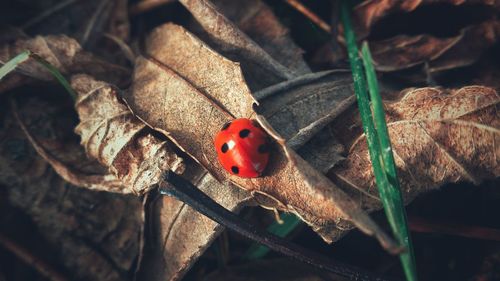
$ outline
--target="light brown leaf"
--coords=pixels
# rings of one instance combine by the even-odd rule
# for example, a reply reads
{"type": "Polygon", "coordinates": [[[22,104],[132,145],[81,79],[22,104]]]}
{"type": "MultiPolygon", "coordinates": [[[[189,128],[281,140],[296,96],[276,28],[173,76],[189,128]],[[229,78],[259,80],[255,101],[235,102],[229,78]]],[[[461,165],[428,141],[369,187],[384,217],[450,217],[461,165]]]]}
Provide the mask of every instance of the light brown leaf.
{"type": "MultiPolygon", "coordinates": [[[[500,176],[500,150],[497,144],[500,139],[500,119],[498,113],[499,96],[494,89],[478,86],[470,86],[455,90],[444,90],[436,88],[425,88],[403,91],[399,101],[386,103],[388,126],[401,186],[407,204],[418,195],[448,183],[467,181],[478,184],[484,180],[500,176]]],[[[366,209],[372,210],[381,208],[377,193],[364,135],[359,135],[355,139],[345,163],[342,167],[334,168],[331,173],[339,184],[353,196],[357,196],[366,209]]],[[[345,124],[344,130],[353,123],[345,124]]]]}
{"type": "MultiPolygon", "coordinates": [[[[105,62],[82,50],[81,46],[72,38],[62,35],[50,35],[46,36],[37,36],[33,38],[23,39],[16,40],[12,43],[0,46],[0,62],[4,63],[25,50],[29,50],[39,55],[54,66],[64,74],[83,73],[87,73],[104,80],[119,85],[128,79],[129,71],[122,67],[105,62]]],[[[25,75],[13,73],[4,78],[0,86],[0,94],[8,90],[34,81],[28,77],[44,80],[53,80],[53,76],[43,67],[33,60],[29,60],[18,67],[19,72],[25,75]]]]}
{"type": "Polygon", "coordinates": [[[174,153],[166,141],[160,140],[144,123],[134,116],[127,106],[121,100],[116,89],[107,83],[95,80],[89,76],[83,75],[77,75],[72,78],[72,86],[78,94],[75,106],[81,121],[75,130],[81,137],[81,143],[90,157],[96,159],[121,181],[122,185],[121,189],[111,190],[115,192],[141,194],[148,191],[160,181],[163,171],[170,170],[180,173],[185,169],[181,158],[174,153]]]}
{"type": "MultiPolygon", "coordinates": [[[[220,225],[181,202],[171,197],[164,197],[159,200],[152,216],[153,234],[153,241],[149,241],[154,248],[148,256],[140,276],[141,280],[180,280],[196,261],[211,244],[224,228],[220,225]]],[[[251,198],[251,194],[230,184],[222,184],[206,172],[197,180],[193,180],[197,187],[224,207],[234,212],[238,212],[251,198]]]]}
{"type": "MultiPolygon", "coordinates": [[[[287,28],[281,24],[269,6],[261,0],[218,0],[212,2],[217,6],[218,10],[237,26],[244,33],[253,40],[273,58],[295,73],[301,75],[311,72],[302,56],[304,51],[298,47],[292,39],[287,28]]],[[[260,69],[250,70],[245,70],[245,63],[242,67],[245,76],[249,71],[254,77],[260,69]]],[[[250,77],[246,77],[251,89],[255,88],[250,77]]],[[[238,61],[243,59],[234,57],[238,61]]],[[[219,50],[214,46],[217,51],[219,50]]]]}
{"type": "Polygon", "coordinates": [[[181,0],[180,2],[187,8],[209,36],[204,40],[211,43],[216,49],[229,58],[235,61],[241,62],[245,70],[260,68],[261,73],[251,72],[250,76],[255,75],[251,81],[257,83],[262,86],[266,85],[268,86],[274,83],[292,78],[296,76],[294,72],[284,66],[271,56],[244,33],[224,15],[209,1],[205,0],[181,0]],[[260,81],[258,79],[264,79],[260,81]]]}
{"type": "MultiPolygon", "coordinates": [[[[193,64],[210,66],[209,61],[219,61],[221,65],[227,64],[226,59],[212,51],[203,51],[210,57],[193,56],[193,52],[200,55],[200,50],[209,50],[200,41],[172,25],[164,25],[152,34],[167,34],[170,38],[176,31],[186,39],[177,39],[175,45],[169,45],[168,51],[161,48],[166,46],[164,40],[160,41],[156,38],[148,43],[163,42],[161,46],[147,47],[156,52],[147,54],[149,59],[141,58],[137,60],[133,86],[126,98],[128,104],[137,115],[155,129],[165,132],[180,146],[217,178],[223,180],[228,180],[248,191],[266,195],[274,200],[273,207],[298,213],[306,221],[316,226],[325,239],[329,240],[328,233],[322,230],[329,229],[341,218],[353,220],[359,228],[367,233],[375,235],[386,246],[390,248],[390,241],[359,207],[325,177],[292,151],[289,152],[295,163],[288,160],[281,148],[275,147],[267,172],[262,178],[246,179],[230,175],[222,170],[217,163],[216,152],[213,146],[213,138],[225,122],[231,121],[233,117],[250,116],[252,97],[241,76],[241,72],[234,71],[238,64],[229,64],[229,68],[220,74],[233,73],[234,77],[224,82],[232,84],[237,80],[239,88],[225,91],[228,87],[224,85],[214,85],[205,90],[207,80],[195,73],[207,72],[200,68],[193,68],[194,73],[184,71],[182,67],[193,64]],[[176,68],[176,61],[182,62],[180,68],[176,68]],[[230,114],[222,110],[223,107],[234,114],[230,114]],[[170,58],[174,53],[176,58],[170,58]]],[[[218,76],[212,68],[208,75],[218,76]]]]}
{"type": "MultiPolygon", "coordinates": [[[[147,259],[141,272],[141,278],[148,280],[167,280],[180,279],[217,236],[222,229],[219,225],[203,216],[184,204],[172,198],[162,198],[160,203],[156,204],[154,217],[159,219],[153,223],[154,239],[151,243],[156,252],[147,259]]],[[[262,104],[275,108],[282,106],[307,111],[311,106],[317,108],[317,115],[335,115],[332,109],[324,106],[324,101],[333,106],[337,106],[349,100],[352,95],[352,91],[347,85],[346,77],[339,72],[324,74],[322,79],[299,83],[295,82],[280,84],[261,92],[260,97],[265,99],[262,104]],[[314,98],[309,98],[308,94],[314,93],[320,91],[314,98]],[[285,97],[285,103],[274,97],[285,97]]],[[[237,211],[247,204],[250,197],[249,193],[230,184],[220,184],[208,172],[201,176],[192,176],[189,170],[183,175],[195,183],[203,183],[196,185],[219,203],[231,211],[237,211]]],[[[325,130],[298,153],[304,157],[315,167],[324,172],[341,159],[342,146],[338,144],[329,130],[325,130]]],[[[219,74],[215,73],[213,79],[210,73],[198,71],[199,67],[188,67],[189,71],[180,70],[187,78],[191,77],[209,79],[213,82],[219,82],[219,74]]],[[[168,43],[163,40],[174,42],[183,42],[192,36],[188,33],[184,37],[177,36],[178,31],[168,33],[168,39],[157,38],[162,46],[168,43]]],[[[268,8],[258,1],[243,1],[247,5],[253,7],[265,15],[268,13],[268,8]]],[[[264,108],[265,114],[275,115],[269,122],[273,123],[275,119],[279,122],[283,120],[282,116],[287,114],[283,109],[276,112],[264,108]]],[[[293,128],[304,126],[307,122],[308,115],[297,115],[293,128]]],[[[266,28],[262,28],[250,33],[253,39],[268,37],[259,36],[259,32],[265,32],[266,28]]],[[[200,48],[195,51],[198,57],[202,58],[210,51],[200,48]]],[[[182,65],[182,57],[166,58],[172,60],[173,65],[182,65]]],[[[292,54],[283,54],[282,62],[292,61],[287,55],[293,56],[298,53],[292,54]]],[[[224,65],[231,69],[234,65],[224,60],[224,65]]],[[[244,22],[253,22],[259,18],[252,17],[244,22]]],[[[268,197],[260,198],[262,203],[267,202],[268,197]]],[[[210,65],[214,63],[209,59],[206,65],[210,65]]],[[[157,36],[161,36],[158,31],[153,31],[157,36]]],[[[293,62],[298,66],[305,63],[293,62]]],[[[282,30],[277,27],[269,30],[282,30]]],[[[235,81],[224,81],[228,84],[235,81]]],[[[180,29],[174,26],[173,30],[180,29]]],[[[289,40],[284,38],[284,43],[289,40]]],[[[287,134],[293,135],[292,131],[287,134]]],[[[321,128],[321,124],[316,129],[321,128]]]]}

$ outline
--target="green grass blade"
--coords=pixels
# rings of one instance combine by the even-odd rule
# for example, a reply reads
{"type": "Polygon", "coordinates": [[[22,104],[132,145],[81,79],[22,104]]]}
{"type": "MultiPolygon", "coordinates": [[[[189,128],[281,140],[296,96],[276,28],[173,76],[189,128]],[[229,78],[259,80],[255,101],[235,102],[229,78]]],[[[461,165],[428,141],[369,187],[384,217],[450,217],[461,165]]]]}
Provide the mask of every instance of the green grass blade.
{"type": "Polygon", "coordinates": [[[18,65],[24,62],[30,58],[31,52],[27,50],[22,52],[13,58],[3,65],[0,69],[0,80],[15,69],[18,65]]]}
{"type": "Polygon", "coordinates": [[[31,58],[41,65],[50,72],[63,87],[64,87],[74,100],[76,100],[77,95],[70,85],[70,84],[65,78],[59,71],[59,70],[44,59],[37,55],[32,53],[28,50],[25,50],[13,58],[3,65],[0,69],[0,80],[5,76],[11,72],[20,64],[31,58]]]}
{"type": "MultiPolygon", "coordinates": [[[[295,215],[289,213],[285,213],[281,215],[282,223],[275,222],[268,227],[267,231],[281,237],[285,237],[288,235],[302,223],[295,215]]],[[[269,253],[270,249],[266,247],[259,244],[254,243],[248,250],[245,255],[245,258],[250,260],[254,259],[258,259],[263,257],[269,253]]]]}
{"type": "Polygon", "coordinates": [[[408,251],[401,254],[400,258],[408,281],[417,281],[415,262],[406,224],[406,215],[404,211],[404,207],[399,189],[399,184],[393,185],[398,181],[389,139],[385,122],[385,117],[371,60],[368,63],[370,93],[374,96],[376,111],[375,115],[376,128],[373,119],[368,96],[366,82],[356,42],[356,38],[351,25],[350,18],[350,7],[348,1],[343,0],[341,7],[341,17],[344,28],[344,32],[354,83],[355,93],[358,101],[358,105],[367,141],[375,179],[385,211],[392,228],[402,245],[407,246],[408,251]],[[392,168],[388,167],[392,163],[392,168]]]}
{"type": "Polygon", "coordinates": [[[72,88],[70,84],[61,73],[58,69],[41,57],[35,54],[32,54],[31,57],[41,65],[47,69],[56,79],[67,91],[76,102],[77,95],[73,89],[72,88]]]}
{"type": "Polygon", "coordinates": [[[394,206],[394,209],[386,208],[386,214],[394,234],[398,237],[400,243],[406,247],[407,251],[401,254],[400,257],[405,273],[407,280],[417,280],[416,265],[412,244],[407,222],[406,213],[402,197],[389,135],[387,127],[383,105],[379,90],[378,84],[372,58],[366,41],[362,47],[363,59],[372,106],[374,120],[379,140],[384,169],[390,184],[384,192],[384,198],[393,202],[392,204],[384,203],[384,205],[389,205],[394,206]]]}

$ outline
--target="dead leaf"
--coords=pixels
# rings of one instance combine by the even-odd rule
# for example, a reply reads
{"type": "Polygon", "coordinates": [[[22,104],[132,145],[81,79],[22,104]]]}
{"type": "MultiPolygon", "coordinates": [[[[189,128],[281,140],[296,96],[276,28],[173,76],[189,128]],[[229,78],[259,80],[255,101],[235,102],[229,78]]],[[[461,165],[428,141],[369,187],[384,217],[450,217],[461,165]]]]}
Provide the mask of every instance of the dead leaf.
{"type": "MultiPolygon", "coordinates": [[[[0,62],[4,63],[25,50],[29,50],[45,59],[63,73],[67,75],[77,73],[87,73],[104,80],[117,85],[121,85],[128,80],[129,71],[125,68],[101,60],[83,50],[76,40],[63,35],[49,35],[47,36],[37,36],[33,38],[25,39],[21,39],[0,46],[0,62]]],[[[8,90],[35,81],[29,78],[34,78],[48,81],[54,79],[48,71],[33,60],[29,60],[18,67],[20,74],[15,73],[11,74],[3,79],[0,85],[0,94],[8,90]]]]}
{"type": "Polygon", "coordinates": [[[459,5],[467,5],[478,4],[487,6],[491,6],[491,8],[496,8],[500,7],[500,2],[495,0],[419,0],[409,0],[405,1],[389,0],[366,0],[354,7],[354,18],[356,29],[356,33],[359,38],[364,38],[369,32],[370,28],[384,17],[388,15],[399,11],[404,12],[411,12],[422,6],[435,4],[438,3],[445,3],[458,6],[459,5]]]}
{"type": "Polygon", "coordinates": [[[244,70],[249,72],[247,76],[249,80],[260,88],[295,77],[298,75],[273,58],[243,32],[214,6],[210,1],[204,0],[181,0],[180,2],[187,8],[209,36],[203,40],[212,45],[222,54],[235,61],[241,62],[244,70]],[[261,73],[254,71],[250,71],[251,69],[255,70],[259,69],[261,73]]]}
{"type": "Polygon", "coordinates": [[[316,226],[316,230],[328,241],[328,234],[322,231],[328,229],[342,218],[351,219],[366,233],[373,234],[387,247],[391,247],[390,241],[354,202],[333,186],[329,180],[292,151],[289,152],[295,162],[289,161],[282,150],[276,147],[269,165],[267,174],[260,178],[246,179],[228,175],[217,164],[215,148],[213,146],[213,137],[225,123],[236,117],[252,115],[252,97],[244,81],[238,66],[212,51],[196,38],[174,25],[165,25],[158,28],[147,42],[148,58],[137,59],[132,89],[127,93],[126,101],[136,114],[153,128],[163,132],[167,135],[218,179],[230,181],[246,190],[265,195],[275,200],[273,207],[298,213],[306,221],[316,226]],[[226,67],[221,73],[216,73],[214,67],[207,71],[190,65],[210,65],[215,64],[226,67]],[[210,76],[226,76],[224,84],[206,86],[210,76]],[[175,44],[168,44],[168,40],[158,36],[163,33],[171,37],[179,36],[175,44]],[[239,86],[228,91],[227,83],[239,86]],[[207,78],[198,73],[208,73],[207,78]],[[225,73],[232,73],[231,77],[225,73]],[[179,67],[176,62],[181,62],[179,67]]]}
{"type": "MultiPolygon", "coordinates": [[[[298,47],[292,39],[289,31],[286,27],[282,25],[269,6],[261,0],[241,0],[237,1],[229,0],[218,0],[212,2],[217,6],[218,10],[237,26],[243,32],[247,35],[273,58],[298,75],[302,75],[310,72],[310,69],[302,57],[304,52],[300,47],[298,47]]],[[[254,77],[258,72],[263,70],[259,69],[246,70],[244,63],[242,67],[244,74],[251,72],[254,77]]],[[[251,89],[254,87],[250,77],[246,77],[251,89]]],[[[242,57],[238,57],[238,62],[241,58],[242,57]]]]}
{"type": "MultiPolygon", "coordinates": [[[[139,235],[143,222],[141,217],[142,211],[140,200],[136,197],[87,190],[69,185],[53,171],[44,159],[35,152],[14,119],[11,111],[2,103],[2,120],[0,128],[0,183],[3,193],[11,204],[23,210],[33,221],[54,254],[54,259],[61,262],[60,266],[66,271],[71,273],[72,278],[80,280],[97,280],[112,281],[125,280],[126,276],[134,267],[134,263],[139,251],[139,235]]],[[[27,126],[44,146],[58,145],[52,139],[56,137],[64,139],[71,138],[71,128],[62,131],[59,122],[71,122],[69,116],[60,113],[64,109],[58,100],[53,100],[49,103],[38,99],[30,98],[28,102],[19,105],[27,126]]],[[[79,157],[63,151],[64,156],[77,158],[79,157]]],[[[81,163],[85,163],[85,158],[80,158],[81,163]]],[[[69,146],[69,142],[63,142],[69,146]]]]}
{"type": "Polygon", "coordinates": [[[163,171],[170,170],[181,173],[185,168],[181,158],[174,153],[167,142],[159,139],[153,133],[144,123],[134,116],[127,106],[122,102],[116,89],[104,82],[97,81],[87,75],[77,75],[72,78],[72,86],[78,94],[75,106],[81,121],[75,130],[81,137],[81,143],[90,157],[96,159],[121,181],[122,185],[121,189],[111,191],[126,193],[143,194],[148,191],[160,181],[163,171]]]}
{"type": "MultiPolygon", "coordinates": [[[[99,190],[114,191],[122,189],[122,183],[114,175],[106,173],[88,174],[84,172],[72,168],[54,156],[45,148],[37,140],[26,126],[23,121],[18,112],[17,106],[15,102],[11,101],[12,112],[21,129],[30,143],[39,155],[48,162],[57,173],[65,180],[77,186],[84,187],[90,189],[99,190]]],[[[77,151],[68,152],[73,154],[79,150],[78,148],[73,148],[77,151]]],[[[76,161],[80,161],[80,159],[73,159],[76,161]]],[[[59,146],[59,150],[61,150],[59,146]]]]}
{"type": "MultiPolygon", "coordinates": [[[[500,137],[500,119],[498,113],[500,98],[494,89],[479,86],[470,86],[455,90],[446,90],[435,88],[410,89],[401,93],[401,98],[395,102],[386,103],[388,126],[401,186],[406,204],[417,196],[448,183],[467,181],[477,184],[500,175],[500,151],[497,145],[500,137]]],[[[382,208],[377,193],[364,135],[358,135],[351,139],[354,141],[344,165],[334,168],[330,173],[350,196],[357,197],[366,209],[371,210],[382,208]]],[[[356,125],[348,121],[336,120],[340,130],[349,131],[356,125]]]]}
{"type": "MultiPolygon", "coordinates": [[[[148,255],[140,275],[143,280],[176,280],[181,278],[198,258],[218,235],[222,229],[219,225],[203,216],[181,202],[171,198],[161,198],[155,209],[155,213],[151,216],[158,220],[152,223],[154,236],[151,242],[154,254],[148,255]]],[[[318,81],[312,80],[279,84],[260,93],[259,98],[264,99],[262,104],[265,115],[272,115],[271,123],[280,122],[289,117],[285,109],[276,112],[272,110],[283,106],[298,111],[308,111],[310,106],[317,108],[317,116],[333,116],[336,107],[343,104],[352,102],[352,90],[346,76],[338,72],[324,74],[318,81]],[[313,98],[307,96],[319,91],[313,98]],[[332,108],[325,107],[323,103],[330,104],[332,108]]],[[[184,175],[215,200],[231,211],[237,211],[247,205],[251,197],[249,193],[228,183],[222,185],[209,174],[190,176],[192,165],[187,165],[188,169],[184,175]]],[[[315,167],[325,172],[341,159],[342,146],[338,144],[329,130],[324,130],[313,140],[298,152],[304,157],[315,167]]],[[[188,65],[181,55],[166,59],[172,60],[172,65],[179,65],[188,68],[179,73],[187,78],[204,79],[216,84],[222,80],[219,74],[213,73],[214,78],[207,72],[202,72],[196,64],[188,65]]],[[[170,27],[178,31],[169,33],[169,37],[161,38],[159,31],[154,31],[152,37],[159,41],[158,46],[169,46],[178,42],[183,42],[192,35],[175,26],[170,27]],[[184,33],[184,37],[177,35],[184,33]]],[[[285,135],[295,135],[291,130],[305,126],[310,117],[297,115],[293,121],[293,126],[283,127],[285,135]]],[[[225,73],[224,69],[220,70],[220,65],[227,65],[230,70],[234,65],[226,61],[213,67],[214,61],[208,59],[207,63],[209,70],[214,68],[225,73]]],[[[212,53],[201,46],[196,51],[197,56],[202,58],[212,53]]],[[[261,204],[270,200],[266,197],[257,195],[261,204]]],[[[214,86],[206,82],[207,86],[202,88],[212,91],[214,86]]],[[[313,128],[320,129],[325,125],[321,125],[313,128]]],[[[225,83],[234,83],[234,81],[225,81],[225,83]]],[[[258,10],[263,7],[257,4],[258,10]]],[[[236,82],[233,87],[239,87],[236,82]]],[[[253,32],[256,38],[258,33],[253,32]]],[[[172,52],[178,49],[173,47],[172,52]]]]}
{"type": "MultiPolygon", "coordinates": [[[[155,212],[151,214],[153,218],[152,224],[154,228],[153,233],[153,238],[150,242],[153,248],[146,258],[145,264],[140,275],[141,280],[180,280],[222,231],[223,227],[185,204],[171,197],[162,197],[157,204],[155,212]]],[[[222,184],[209,174],[205,172],[200,179],[193,181],[198,188],[229,210],[237,212],[246,205],[248,201],[252,199],[251,194],[230,184],[222,184]]]]}
{"type": "Polygon", "coordinates": [[[462,30],[459,35],[454,37],[440,38],[428,35],[410,36],[397,36],[386,40],[371,42],[370,46],[373,52],[373,56],[376,69],[380,71],[395,71],[408,68],[420,64],[427,62],[429,63],[429,71],[433,73],[469,65],[477,61],[481,55],[489,48],[495,44],[500,33],[500,22],[496,21],[488,21],[481,24],[468,27],[462,30]]]}

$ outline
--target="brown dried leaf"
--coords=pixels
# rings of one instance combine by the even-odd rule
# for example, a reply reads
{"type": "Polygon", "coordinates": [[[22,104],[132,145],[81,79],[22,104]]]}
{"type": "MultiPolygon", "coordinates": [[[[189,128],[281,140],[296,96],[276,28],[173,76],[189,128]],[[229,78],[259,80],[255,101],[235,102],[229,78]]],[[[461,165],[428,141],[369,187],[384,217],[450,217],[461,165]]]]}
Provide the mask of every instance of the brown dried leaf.
{"type": "MultiPolygon", "coordinates": [[[[28,50],[39,55],[61,71],[63,74],[84,73],[88,73],[100,79],[105,80],[114,84],[121,84],[128,79],[129,71],[119,66],[105,62],[82,50],[81,46],[72,38],[62,35],[50,35],[46,36],[37,36],[33,38],[16,40],[12,43],[8,43],[0,46],[0,62],[4,63],[23,51],[28,50]]],[[[20,73],[25,74],[12,74],[4,78],[0,86],[0,94],[8,90],[32,81],[29,77],[44,80],[53,80],[53,76],[43,67],[33,60],[29,60],[18,67],[20,73]]]]}
{"type": "Polygon", "coordinates": [[[447,3],[455,5],[479,4],[494,7],[500,7],[500,1],[494,0],[408,0],[404,1],[392,0],[366,0],[354,7],[354,15],[356,26],[357,35],[359,38],[363,38],[368,34],[370,29],[374,24],[387,15],[398,11],[409,12],[413,11],[421,6],[438,3],[447,3]]]}
{"type": "Polygon", "coordinates": [[[386,40],[371,42],[370,46],[373,51],[373,56],[376,69],[380,71],[395,71],[408,68],[425,62],[429,62],[429,71],[432,73],[469,65],[477,61],[482,53],[495,44],[500,34],[500,22],[496,21],[488,21],[481,24],[468,27],[462,30],[458,36],[445,38],[440,38],[428,35],[410,36],[401,35],[386,40]]]}
{"type": "MultiPolygon", "coordinates": [[[[26,126],[23,121],[18,112],[17,106],[15,102],[11,101],[12,112],[21,129],[25,133],[26,137],[38,154],[49,163],[56,172],[59,175],[68,182],[77,186],[88,188],[88,189],[109,191],[112,190],[120,190],[122,187],[122,183],[114,175],[105,173],[99,173],[95,174],[82,172],[69,166],[54,156],[41,144],[37,140],[26,126]]],[[[72,151],[68,152],[73,154],[79,150],[79,146],[72,151]]],[[[61,152],[60,146],[58,151],[61,152]]],[[[78,161],[78,159],[72,159],[78,161]]]]}
{"type": "MultiPolygon", "coordinates": [[[[302,56],[304,51],[298,47],[292,39],[287,28],[281,24],[269,6],[261,0],[218,0],[213,2],[219,10],[224,15],[253,40],[272,57],[296,74],[305,74],[311,72],[302,56]]],[[[245,65],[242,66],[244,74],[251,71],[255,75],[258,70],[250,70],[246,71],[245,65]]],[[[253,89],[252,81],[247,77],[251,88],[253,89]]]]}
{"type": "MultiPolygon", "coordinates": [[[[153,217],[152,224],[154,228],[153,233],[153,241],[150,241],[154,248],[148,255],[140,275],[140,280],[180,280],[196,261],[211,244],[223,229],[223,227],[185,204],[171,197],[162,197],[157,204],[155,211],[151,216],[153,217]]],[[[209,174],[205,172],[199,180],[192,180],[196,185],[200,189],[227,209],[237,213],[251,199],[251,195],[247,192],[230,184],[222,184],[209,174]]]]}
{"type": "Polygon", "coordinates": [[[168,34],[168,36],[180,36],[175,45],[171,44],[166,47],[168,40],[153,36],[149,44],[157,44],[161,42],[162,46],[150,46],[146,48],[155,52],[147,54],[149,59],[141,58],[137,60],[133,86],[126,99],[133,111],[152,127],[167,134],[217,178],[223,180],[228,180],[248,191],[265,195],[274,200],[273,207],[298,213],[329,241],[327,230],[341,218],[352,219],[361,230],[378,237],[385,246],[391,247],[389,240],[355,203],[339,190],[325,177],[292,151],[288,152],[296,162],[289,161],[282,150],[276,147],[268,168],[268,174],[256,179],[245,179],[229,175],[221,169],[217,163],[215,150],[213,146],[213,138],[225,122],[232,121],[233,116],[250,116],[252,97],[235,63],[230,63],[224,58],[212,51],[193,36],[172,25],[164,25],[152,34],[168,34]],[[229,77],[220,85],[212,85],[205,90],[210,79],[196,73],[208,73],[207,77],[232,73],[233,77],[229,77]],[[220,74],[215,72],[213,68],[208,72],[200,68],[191,67],[191,65],[210,65],[218,61],[217,65],[228,65],[220,74]],[[238,86],[228,92],[225,83],[238,86]],[[189,68],[193,72],[185,72],[183,67],[189,68]],[[234,114],[230,114],[222,110],[223,107],[234,114]],[[182,62],[178,67],[175,62],[182,62]],[[205,57],[200,54],[209,55],[205,57]]]}
{"type": "MultiPolygon", "coordinates": [[[[494,89],[478,86],[472,86],[454,90],[444,90],[436,88],[425,88],[403,91],[401,99],[396,102],[386,103],[388,126],[400,181],[406,204],[418,195],[448,183],[462,181],[468,181],[478,184],[486,179],[498,177],[500,173],[500,150],[497,145],[500,139],[500,119],[498,113],[499,96],[494,89]]],[[[364,207],[370,210],[381,208],[365,141],[364,135],[358,136],[351,148],[345,164],[332,170],[337,182],[363,203],[364,207]]],[[[352,124],[345,124],[344,130],[348,130],[352,124]]]]}
{"type": "Polygon", "coordinates": [[[114,192],[142,194],[148,191],[160,181],[163,171],[170,170],[180,173],[185,169],[182,159],[173,152],[166,141],[159,140],[146,125],[131,113],[129,109],[121,100],[116,89],[104,82],[98,81],[87,75],[75,75],[72,80],[72,86],[78,94],[75,106],[81,121],[75,130],[81,137],[81,143],[90,157],[96,159],[121,181],[122,187],[118,189],[108,190],[114,192]]]}
{"type": "MultiPolygon", "coordinates": [[[[151,242],[155,250],[159,250],[143,266],[141,278],[147,280],[163,280],[180,279],[183,275],[218,235],[222,229],[219,225],[180,202],[171,198],[162,198],[162,203],[156,204],[155,209],[161,221],[152,225],[159,227],[153,230],[155,240],[151,242]],[[177,233],[176,237],[170,234],[177,233]],[[180,221],[185,223],[176,223],[180,221]]],[[[306,72],[308,68],[302,57],[302,51],[296,46],[288,35],[288,31],[280,24],[267,5],[260,1],[244,1],[217,1],[218,8],[243,31],[282,64],[298,73],[306,72]]],[[[220,184],[209,173],[205,173],[200,180],[199,176],[191,176],[189,170],[183,175],[195,183],[211,183],[198,185],[202,190],[226,208],[232,211],[237,211],[247,204],[250,195],[246,192],[229,184],[220,184]]],[[[339,145],[326,146],[314,145],[308,145],[309,151],[303,155],[308,156],[307,160],[317,167],[328,167],[340,158],[339,154],[341,149],[339,145]],[[313,148],[324,148],[328,154],[321,155],[321,151],[313,148]]],[[[242,69],[247,80],[262,74],[262,70],[259,66],[248,70],[242,69]]],[[[250,87],[256,89],[270,83],[269,81],[264,83],[262,79],[269,80],[269,74],[261,79],[252,79],[257,81],[249,83],[250,87]]],[[[200,32],[199,27],[193,29],[203,38],[208,37],[205,32],[200,32]]],[[[283,91],[274,91],[269,95],[278,94],[284,94],[283,91]]],[[[321,144],[331,142],[335,139],[331,137],[321,144]]],[[[296,89],[292,87],[297,93],[302,88],[296,89]]],[[[187,166],[193,168],[192,164],[187,166]]]]}
{"type": "Polygon", "coordinates": [[[284,66],[273,58],[265,51],[244,33],[224,15],[208,0],[181,0],[180,2],[187,8],[203,28],[208,35],[208,38],[203,38],[224,55],[235,61],[241,62],[245,71],[249,71],[249,79],[260,87],[292,78],[296,76],[296,74],[284,66]],[[260,73],[250,70],[254,70],[259,69],[260,73]]]}
{"type": "MultiPolygon", "coordinates": [[[[43,238],[41,242],[48,243],[47,247],[53,250],[53,262],[60,262],[64,270],[71,273],[72,278],[80,280],[97,280],[112,281],[125,280],[128,273],[132,270],[139,251],[139,236],[143,224],[141,204],[139,198],[103,192],[98,192],[67,185],[33,149],[14,119],[11,111],[5,107],[6,103],[1,103],[2,118],[0,124],[0,186],[11,204],[21,209],[32,219],[43,238]]],[[[68,116],[60,113],[66,109],[54,100],[49,103],[33,98],[19,106],[27,127],[44,146],[53,148],[55,138],[71,139],[71,128],[62,131],[59,122],[70,123],[68,116]]],[[[58,158],[63,154],[67,157],[80,158],[80,164],[86,162],[82,155],[71,155],[65,149],[58,158]]],[[[68,147],[70,142],[64,142],[68,147]]]]}
{"type": "Polygon", "coordinates": [[[342,159],[341,153],[343,148],[329,128],[325,128],[328,124],[354,103],[355,99],[353,94],[352,83],[350,76],[341,71],[331,71],[323,74],[319,73],[306,75],[301,77],[314,76],[318,78],[302,83],[297,83],[293,80],[281,83],[254,94],[257,98],[262,97],[260,109],[262,114],[268,119],[270,124],[287,140],[287,145],[296,150],[307,162],[320,171],[326,172],[342,159]],[[271,91],[272,95],[268,96],[271,91]]]}

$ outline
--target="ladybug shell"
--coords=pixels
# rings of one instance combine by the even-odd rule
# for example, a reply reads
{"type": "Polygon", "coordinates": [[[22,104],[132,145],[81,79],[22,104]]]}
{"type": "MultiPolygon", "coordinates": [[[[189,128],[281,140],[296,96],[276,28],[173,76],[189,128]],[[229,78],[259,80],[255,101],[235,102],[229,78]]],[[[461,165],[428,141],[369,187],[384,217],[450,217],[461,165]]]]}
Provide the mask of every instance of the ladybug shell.
{"type": "Polygon", "coordinates": [[[269,159],[268,138],[266,134],[256,123],[249,119],[243,118],[239,118],[225,124],[215,138],[215,145],[219,162],[230,174],[245,178],[252,178],[259,177],[266,167],[269,159]]]}

